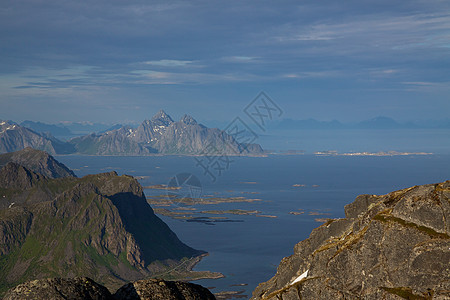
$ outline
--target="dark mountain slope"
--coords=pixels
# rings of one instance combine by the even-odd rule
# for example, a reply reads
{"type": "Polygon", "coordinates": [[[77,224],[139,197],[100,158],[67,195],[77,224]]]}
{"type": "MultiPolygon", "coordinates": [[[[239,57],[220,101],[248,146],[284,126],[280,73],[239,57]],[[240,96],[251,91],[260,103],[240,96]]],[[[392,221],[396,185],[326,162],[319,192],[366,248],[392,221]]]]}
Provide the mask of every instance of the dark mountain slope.
{"type": "Polygon", "coordinates": [[[76,177],[74,173],[63,164],[59,162],[46,152],[33,149],[33,148],[28,147],[24,149],[19,151],[2,154],[0,154],[0,167],[4,166],[8,162],[14,162],[25,167],[33,172],[41,174],[50,178],[69,177],[67,176],[76,177]]]}
{"type": "Polygon", "coordinates": [[[182,259],[198,256],[204,253],[184,245],[162,220],[157,217],[147,203],[141,185],[131,176],[119,176],[114,172],[86,176],[82,178],[68,177],[52,179],[32,171],[15,163],[8,163],[0,172],[0,271],[0,289],[2,290],[28,280],[55,276],[60,277],[88,276],[110,287],[116,288],[126,281],[141,279],[179,263],[182,259]]]}

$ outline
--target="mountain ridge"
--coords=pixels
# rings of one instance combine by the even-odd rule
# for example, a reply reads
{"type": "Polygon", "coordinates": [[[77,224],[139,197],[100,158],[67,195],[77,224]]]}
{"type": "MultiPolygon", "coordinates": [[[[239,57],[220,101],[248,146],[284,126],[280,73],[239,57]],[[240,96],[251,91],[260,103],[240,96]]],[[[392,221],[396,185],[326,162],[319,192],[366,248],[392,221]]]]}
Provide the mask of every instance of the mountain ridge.
{"type": "Polygon", "coordinates": [[[4,121],[0,120],[0,153],[12,152],[29,147],[45,151],[51,154],[70,154],[73,150],[73,146],[67,143],[61,141],[48,134],[41,134],[17,124],[17,123],[10,121],[4,121]]]}
{"type": "Polygon", "coordinates": [[[182,243],[173,231],[155,214],[146,200],[142,187],[134,177],[113,172],[90,175],[79,178],[71,176],[52,178],[28,169],[14,162],[8,162],[0,171],[0,270],[0,290],[3,291],[7,288],[28,280],[56,276],[62,277],[89,276],[109,287],[117,287],[127,281],[142,279],[163,271],[184,261],[204,255],[204,251],[196,250],[182,243]]]}
{"type": "Polygon", "coordinates": [[[233,136],[217,128],[209,128],[197,122],[193,117],[186,114],[178,121],[174,121],[165,111],[161,110],[150,119],[145,120],[136,128],[129,126],[114,126],[108,131],[89,134],[72,138],[66,142],[60,141],[48,133],[39,133],[14,123],[5,121],[0,124],[5,126],[0,127],[0,153],[16,151],[28,147],[46,151],[52,154],[106,155],[203,155],[262,156],[264,152],[260,145],[239,143],[233,136]],[[210,149],[214,149],[214,153],[209,153],[210,149]]]}
{"type": "Polygon", "coordinates": [[[73,171],[68,168],[63,164],[59,162],[46,152],[37,150],[30,147],[27,147],[19,151],[0,154],[0,168],[7,164],[9,162],[13,162],[23,166],[24,167],[37,173],[40,173],[50,178],[69,177],[76,177],[73,171]]]}
{"type": "Polygon", "coordinates": [[[191,116],[187,115],[183,115],[180,121],[175,121],[167,114],[162,109],[149,120],[144,120],[138,128],[124,127],[117,129],[98,135],[89,135],[90,141],[86,143],[87,136],[72,139],[68,141],[82,154],[107,155],[130,154],[141,155],[158,154],[209,155],[210,153],[205,152],[208,147],[213,146],[220,154],[231,155],[262,155],[264,150],[258,145],[254,144],[248,145],[240,144],[230,135],[221,130],[214,128],[209,128],[199,123],[191,116]],[[126,145],[129,148],[124,149],[122,145],[126,145]],[[84,147],[85,143],[89,147],[84,147]]]}
{"type": "Polygon", "coordinates": [[[337,120],[327,121],[321,121],[312,118],[306,119],[293,119],[287,118],[277,121],[272,122],[269,126],[269,128],[281,130],[339,130],[347,129],[360,130],[390,130],[413,129],[450,129],[450,119],[438,120],[434,120],[399,122],[392,118],[384,116],[378,116],[373,118],[356,122],[342,122],[337,120]]]}

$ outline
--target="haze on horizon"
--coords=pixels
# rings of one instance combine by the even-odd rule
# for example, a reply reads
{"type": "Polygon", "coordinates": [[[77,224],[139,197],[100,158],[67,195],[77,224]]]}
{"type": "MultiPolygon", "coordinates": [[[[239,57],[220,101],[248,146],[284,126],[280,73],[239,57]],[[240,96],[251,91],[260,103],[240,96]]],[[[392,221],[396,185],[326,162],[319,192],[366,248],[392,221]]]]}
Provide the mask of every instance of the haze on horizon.
{"type": "Polygon", "coordinates": [[[450,86],[449,76],[450,50],[450,2],[434,0],[428,1],[323,1],[319,3],[307,1],[258,2],[244,1],[125,1],[37,1],[25,0],[0,2],[0,118],[17,121],[30,120],[54,123],[65,121],[88,121],[112,123],[141,122],[163,109],[176,118],[187,113],[202,121],[227,122],[238,114],[263,89],[284,111],[283,117],[297,119],[339,120],[343,122],[359,121],[385,115],[400,121],[448,119],[450,86]]]}

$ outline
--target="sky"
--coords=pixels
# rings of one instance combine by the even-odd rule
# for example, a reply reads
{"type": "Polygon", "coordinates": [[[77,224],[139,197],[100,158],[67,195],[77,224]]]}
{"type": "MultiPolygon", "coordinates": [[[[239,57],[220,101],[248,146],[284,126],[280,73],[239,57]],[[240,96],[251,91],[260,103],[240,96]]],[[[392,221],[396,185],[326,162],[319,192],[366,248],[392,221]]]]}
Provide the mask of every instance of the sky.
{"type": "Polygon", "coordinates": [[[283,110],[282,118],[332,120],[351,122],[385,116],[401,121],[448,119],[450,110],[450,1],[431,0],[415,1],[376,0],[372,1],[138,1],[98,0],[92,1],[46,0],[2,0],[0,4],[0,118],[18,121],[29,120],[53,123],[64,121],[86,121],[112,123],[136,123],[149,118],[162,108],[176,119],[187,113],[202,121],[226,122],[242,114],[243,110],[262,90],[283,110]]]}

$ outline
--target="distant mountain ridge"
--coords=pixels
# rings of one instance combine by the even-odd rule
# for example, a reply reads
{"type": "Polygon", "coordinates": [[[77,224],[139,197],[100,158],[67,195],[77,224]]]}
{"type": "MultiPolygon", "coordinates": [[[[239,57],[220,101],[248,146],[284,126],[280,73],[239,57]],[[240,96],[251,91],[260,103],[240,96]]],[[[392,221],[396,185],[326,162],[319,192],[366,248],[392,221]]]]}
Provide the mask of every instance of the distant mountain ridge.
{"type": "Polygon", "coordinates": [[[56,137],[72,136],[74,134],[69,129],[63,126],[59,125],[47,124],[41,122],[27,121],[21,122],[20,125],[27,128],[39,133],[43,133],[47,132],[56,137]]]}
{"type": "Polygon", "coordinates": [[[149,120],[145,120],[136,128],[128,126],[115,126],[105,132],[93,133],[71,139],[67,142],[63,142],[46,133],[39,133],[11,122],[3,122],[5,130],[0,130],[0,153],[15,151],[28,147],[46,151],[52,154],[112,155],[140,155],[163,154],[188,155],[263,155],[264,151],[259,144],[240,144],[234,137],[217,128],[210,128],[198,123],[192,116],[184,115],[179,121],[175,121],[161,109],[160,111],[149,120]],[[214,153],[210,153],[211,149],[214,149],[214,153]]]}
{"type": "Polygon", "coordinates": [[[268,127],[275,129],[285,130],[296,129],[330,130],[349,129],[450,129],[450,120],[430,121],[422,121],[401,123],[389,117],[379,116],[368,120],[364,120],[356,123],[345,123],[337,120],[327,121],[321,121],[314,119],[291,119],[287,118],[279,121],[274,122],[268,127]]]}
{"type": "Polygon", "coordinates": [[[136,128],[126,126],[99,134],[93,134],[72,139],[68,142],[75,148],[77,153],[92,155],[140,155],[159,154],[206,155],[211,154],[204,151],[207,147],[211,147],[217,150],[219,154],[236,155],[263,155],[263,150],[259,145],[255,144],[248,145],[238,143],[232,136],[217,128],[209,128],[199,123],[191,116],[185,115],[177,122],[162,110],[161,110],[149,120],[145,120],[136,128]]]}
{"type": "Polygon", "coordinates": [[[74,149],[72,145],[61,141],[48,134],[41,134],[25,127],[21,126],[14,122],[10,121],[4,121],[0,120],[0,153],[14,152],[28,147],[45,151],[51,154],[66,154],[73,153],[74,149]]]}

